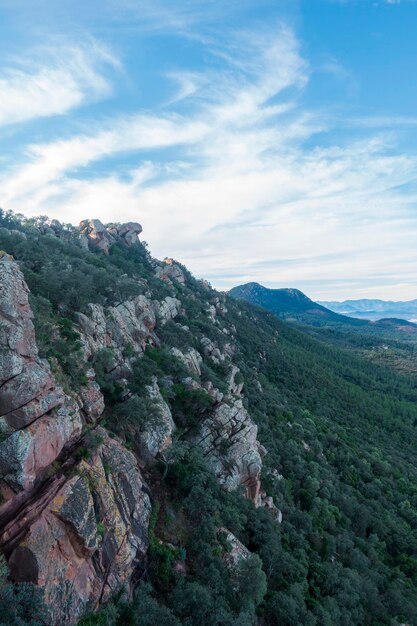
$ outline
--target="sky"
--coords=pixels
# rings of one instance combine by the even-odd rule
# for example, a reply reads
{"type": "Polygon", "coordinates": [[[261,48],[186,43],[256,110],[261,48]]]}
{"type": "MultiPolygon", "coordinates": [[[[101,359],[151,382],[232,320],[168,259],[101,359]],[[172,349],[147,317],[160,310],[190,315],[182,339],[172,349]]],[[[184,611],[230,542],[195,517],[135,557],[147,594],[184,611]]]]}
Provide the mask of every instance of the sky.
{"type": "Polygon", "coordinates": [[[295,287],[315,299],[341,300],[347,298],[417,299],[417,0],[109,0],[0,0],[0,206],[29,216],[44,215],[75,224],[88,217],[105,222],[139,221],[154,257],[174,257],[220,290],[253,280],[272,288],[295,287]]]}

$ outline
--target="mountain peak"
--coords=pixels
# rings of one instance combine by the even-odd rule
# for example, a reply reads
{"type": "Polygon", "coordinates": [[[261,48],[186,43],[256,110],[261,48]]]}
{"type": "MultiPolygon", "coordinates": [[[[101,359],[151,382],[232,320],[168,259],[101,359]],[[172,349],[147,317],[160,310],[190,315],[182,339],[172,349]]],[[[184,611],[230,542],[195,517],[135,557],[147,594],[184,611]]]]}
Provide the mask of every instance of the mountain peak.
{"type": "Polygon", "coordinates": [[[229,295],[240,300],[244,300],[267,309],[280,317],[294,317],[299,318],[307,316],[313,319],[317,318],[336,319],[341,317],[323,306],[314,302],[300,290],[293,288],[287,288],[271,289],[255,282],[251,282],[233,288],[229,291],[229,295]]]}

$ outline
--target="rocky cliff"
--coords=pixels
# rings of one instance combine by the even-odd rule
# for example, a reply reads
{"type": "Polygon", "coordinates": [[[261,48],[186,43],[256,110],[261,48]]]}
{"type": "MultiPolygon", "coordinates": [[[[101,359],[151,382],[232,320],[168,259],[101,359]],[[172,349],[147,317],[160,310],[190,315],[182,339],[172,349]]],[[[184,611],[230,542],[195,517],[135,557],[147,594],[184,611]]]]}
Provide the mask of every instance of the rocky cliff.
{"type": "MultiPolygon", "coordinates": [[[[128,592],[147,567],[148,532],[153,487],[143,479],[157,458],[168,451],[175,434],[200,450],[223,488],[231,492],[241,487],[257,508],[267,503],[259,482],[265,450],[257,440],[257,428],[243,403],[244,383],[233,360],[235,328],[228,321],[224,298],[202,284],[206,333],[213,328],[212,338],[201,333],[197,343],[186,322],[187,315],[182,299],[188,278],[184,270],[170,259],[149,262],[153,277],[135,279],[142,293],[112,304],[88,302],[82,311],[73,310],[71,331],[77,335],[77,366],[83,373],[81,383],[74,388],[67,379],[59,383],[47,359],[39,357],[28,287],[18,263],[4,252],[0,259],[0,487],[2,499],[0,510],[0,548],[7,558],[12,580],[30,582],[43,588],[51,625],[70,625],[108,600],[123,584],[128,592]],[[164,348],[167,324],[187,338],[181,348],[167,345],[166,352],[183,374],[166,372],[161,382],[157,376],[134,388],[131,384],[149,348],[164,348]],[[117,407],[149,407],[149,415],[138,425],[119,429],[120,439],[103,428],[113,410],[105,396],[108,386],[118,390],[117,407]],[[175,385],[202,404],[198,424],[187,425],[187,408],[183,423],[176,423],[167,398],[175,385]],[[202,368],[212,366],[224,372],[222,390],[202,375],[202,368]],[[101,370],[99,383],[95,378],[102,355],[110,356],[101,370]],[[126,449],[127,433],[133,441],[133,451],[126,449]]],[[[108,254],[113,244],[135,248],[142,227],[135,223],[104,227],[99,220],[83,221],[77,231],[70,233],[55,220],[37,227],[44,236],[73,241],[84,250],[93,249],[99,254],[108,254]]],[[[269,499],[268,505],[276,519],[280,514],[269,499]]]]}

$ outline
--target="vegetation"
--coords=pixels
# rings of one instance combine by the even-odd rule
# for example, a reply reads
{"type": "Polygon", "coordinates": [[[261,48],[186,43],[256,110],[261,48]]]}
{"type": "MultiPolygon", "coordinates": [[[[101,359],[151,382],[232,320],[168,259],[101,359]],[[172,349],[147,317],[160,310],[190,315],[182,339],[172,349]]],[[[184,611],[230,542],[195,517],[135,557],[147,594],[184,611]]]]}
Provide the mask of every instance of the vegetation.
{"type": "Polygon", "coordinates": [[[47,624],[46,613],[41,590],[30,583],[20,583],[14,584],[7,581],[8,571],[2,556],[0,562],[0,626],[44,626],[47,624]]]}
{"type": "MultiPolygon", "coordinates": [[[[108,257],[81,250],[68,229],[68,240],[39,235],[34,224],[1,214],[0,247],[18,259],[32,291],[37,335],[43,355],[58,369],[71,388],[82,383],[82,370],[77,369],[78,342],[75,312],[87,310],[90,302],[112,305],[135,294],[149,291],[156,300],[172,294],[180,300],[183,311],[177,318],[156,329],[161,344],[150,346],[139,359],[130,351],[125,355],[132,367],[126,396],[109,378],[114,356],[106,350],[96,355],[93,365],[106,398],[105,425],[129,441],[128,433],[140,428],[153,416],[147,388],[155,378],[180,428],[179,439],[149,473],[150,488],[155,487],[148,565],[132,603],[125,602],[123,592],[99,612],[82,620],[83,626],[144,626],[152,624],[175,626],[276,626],[391,626],[417,623],[417,383],[415,377],[415,336],[392,327],[341,325],[333,317],[318,327],[300,316],[293,325],[258,307],[217,294],[186,273],[186,284],[171,287],[155,278],[145,247],[130,250],[114,245],[108,257]],[[201,338],[208,337],[222,352],[233,343],[233,360],[243,376],[246,407],[258,427],[258,438],[267,450],[262,477],[263,488],[284,514],[280,525],[265,507],[256,509],[241,493],[226,493],[220,488],[199,448],[182,435],[209,414],[213,400],[203,388],[193,389],[183,379],[191,377],[181,360],[171,354],[172,347],[185,351],[191,346],[201,350],[201,338]],[[250,551],[252,556],[233,569],[228,566],[224,557],[229,547],[217,537],[220,526],[229,529],[250,551]],[[225,301],[226,310],[213,324],[207,306],[218,296],[225,301]],[[27,234],[10,233],[11,228],[27,234]]],[[[210,382],[225,394],[229,367],[203,356],[201,383],[210,382]]]]}

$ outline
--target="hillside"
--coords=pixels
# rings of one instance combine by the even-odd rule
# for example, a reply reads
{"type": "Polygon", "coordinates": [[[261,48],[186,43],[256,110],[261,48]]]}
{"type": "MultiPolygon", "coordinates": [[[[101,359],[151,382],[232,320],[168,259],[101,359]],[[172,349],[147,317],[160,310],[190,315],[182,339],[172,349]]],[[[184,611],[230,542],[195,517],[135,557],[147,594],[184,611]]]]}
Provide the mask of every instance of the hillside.
{"type": "MultiPolygon", "coordinates": [[[[173,626],[378,625],[417,623],[417,465],[416,461],[417,393],[415,375],[366,357],[361,343],[384,346],[386,338],[351,333],[352,325],[341,324],[342,329],[288,323],[254,305],[216,291],[171,259],[154,260],[140,237],[142,229],[137,223],[103,225],[99,220],[86,220],[77,227],[41,218],[32,220],[0,212],[0,398],[1,420],[0,465],[0,546],[7,562],[0,593],[4,624],[173,626]]],[[[323,311],[298,291],[280,295],[292,313],[323,311]]]]}
{"type": "Polygon", "coordinates": [[[313,301],[300,291],[296,289],[269,289],[257,283],[249,283],[232,288],[229,292],[229,295],[234,298],[247,301],[255,305],[263,307],[283,319],[302,321],[315,325],[321,325],[326,324],[332,321],[339,324],[346,323],[350,325],[355,322],[313,301]]]}

